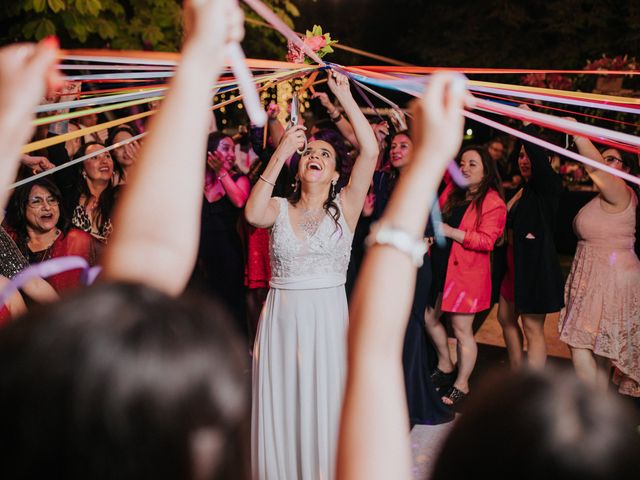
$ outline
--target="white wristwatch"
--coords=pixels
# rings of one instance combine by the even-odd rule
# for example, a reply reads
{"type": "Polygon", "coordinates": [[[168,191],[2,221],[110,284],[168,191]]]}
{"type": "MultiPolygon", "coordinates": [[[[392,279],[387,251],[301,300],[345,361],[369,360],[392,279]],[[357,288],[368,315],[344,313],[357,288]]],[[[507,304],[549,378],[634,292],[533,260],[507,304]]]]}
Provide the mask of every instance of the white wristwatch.
{"type": "Polygon", "coordinates": [[[370,232],[365,241],[365,246],[370,247],[377,244],[390,246],[408,255],[416,267],[423,266],[424,256],[428,250],[427,245],[423,237],[417,238],[405,231],[391,226],[378,223],[374,223],[371,228],[370,232]]]}

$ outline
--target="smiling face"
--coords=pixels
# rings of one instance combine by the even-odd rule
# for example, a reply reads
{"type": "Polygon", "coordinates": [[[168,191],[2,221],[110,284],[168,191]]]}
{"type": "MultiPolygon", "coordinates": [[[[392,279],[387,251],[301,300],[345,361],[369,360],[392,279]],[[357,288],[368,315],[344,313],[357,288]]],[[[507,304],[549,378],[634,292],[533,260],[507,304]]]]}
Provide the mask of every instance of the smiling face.
{"type": "Polygon", "coordinates": [[[519,153],[518,158],[518,166],[520,170],[522,177],[526,180],[530,179],[532,173],[530,160],[525,150],[524,146],[522,146],[519,153]]]}
{"type": "MultiPolygon", "coordinates": [[[[120,165],[125,169],[129,167],[134,163],[136,159],[130,155],[125,148],[125,144],[113,150],[112,149],[113,155],[120,165]]],[[[115,144],[132,138],[131,133],[125,130],[120,130],[113,138],[113,143],[115,144]]]]}
{"type": "Polygon", "coordinates": [[[485,174],[482,158],[477,150],[468,150],[462,154],[460,162],[460,169],[463,176],[467,181],[469,185],[468,187],[470,191],[476,190],[482,181],[483,181],[485,174]]]}
{"type": "Polygon", "coordinates": [[[390,161],[392,166],[400,170],[408,164],[413,145],[411,140],[406,134],[399,134],[394,136],[390,148],[390,161]]]}
{"type": "Polygon", "coordinates": [[[220,140],[215,151],[218,156],[224,161],[225,168],[229,169],[232,167],[235,161],[235,145],[233,139],[229,137],[225,137],[220,140]]]}
{"type": "Polygon", "coordinates": [[[321,140],[315,140],[308,143],[307,147],[300,160],[298,168],[298,176],[302,182],[317,183],[329,183],[339,178],[339,174],[336,170],[336,154],[334,149],[328,142],[321,140]]]}
{"type": "MultiPolygon", "coordinates": [[[[113,161],[109,152],[104,152],[83,162],[83,168],[89,181],[110,181],[112,177],[114,169],[113,161]]],[[[86,149],[86,154],[91,154],[104,148],[101,144],[91,144],[86,149]]]]}
{"type": "Polygon", "coordinates": [[[58,199],[53,196],[49,190],[39,185],[34,185],[30,191],[25,210],[25,219],[29,228],[40,233],[45,233],[50,231],[56,227],[60,217],[59,203],[58,199]]]}

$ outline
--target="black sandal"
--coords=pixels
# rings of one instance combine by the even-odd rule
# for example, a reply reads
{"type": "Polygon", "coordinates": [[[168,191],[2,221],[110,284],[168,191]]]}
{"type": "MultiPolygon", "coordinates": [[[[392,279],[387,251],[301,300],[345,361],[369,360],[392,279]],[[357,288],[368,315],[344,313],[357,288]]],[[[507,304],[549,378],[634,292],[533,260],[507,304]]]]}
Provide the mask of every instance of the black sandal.
{"type": "Polygon", "coordinates": [[[456,369],[449,373],[442,372],[437,366],[430,376],[434,387],[439,388],[451,386],[456,379],[457,375],[456,369]]]}
{"type": "Polygon", "coordinates": [[[443,404],[447,406],[452,408],[460,405],[466,398],[469,394],[463,392],[454,386],[451,386],[441,400],[447,397],[451,402],[450,404],[443,402],[443,404]]]}

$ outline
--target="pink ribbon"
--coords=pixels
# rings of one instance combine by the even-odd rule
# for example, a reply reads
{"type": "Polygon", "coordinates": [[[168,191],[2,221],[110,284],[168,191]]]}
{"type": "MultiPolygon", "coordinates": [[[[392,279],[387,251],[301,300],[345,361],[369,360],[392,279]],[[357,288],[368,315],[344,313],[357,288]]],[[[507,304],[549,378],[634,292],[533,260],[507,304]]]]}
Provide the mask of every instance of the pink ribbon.
{"type": "Polygon", "coordinates": [[[483,117],[472,112],[464,111],[466,117],[505,132],[529,142],[540,146],[564,156],[575,160],[592,167],[606,172],[633,183],[640,185],[640,178],[623,171],[615,169],[605,164],[593,160],[561,147],[502,124],[483,117]]]}

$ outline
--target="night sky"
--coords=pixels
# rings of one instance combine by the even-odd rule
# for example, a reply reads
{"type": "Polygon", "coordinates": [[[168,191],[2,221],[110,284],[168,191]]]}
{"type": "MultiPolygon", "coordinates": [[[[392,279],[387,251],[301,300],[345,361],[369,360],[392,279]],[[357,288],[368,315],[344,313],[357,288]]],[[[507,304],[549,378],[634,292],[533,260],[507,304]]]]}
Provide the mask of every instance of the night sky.
{"type": "MultiPolygon", "coordinates": [[[[317,23],[346,45],[366,50],[417,65],[433,65],[479,67],[545,68],[549,69],[582,68],[588,59],[599,57],[602,53],[640,55],[640,2],[631,0],[531,0],[523,1],[501,0],[461,0],[455,1],[431,0],[296,0],[302,15],[295,20],[297,31],[303,31],[317,23]]],[[[331,57],[335,62],[348,64],[370,64],[374,61],[338,53],[331,57]]]]}

